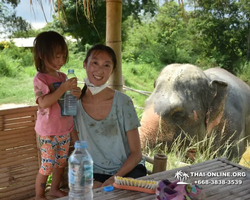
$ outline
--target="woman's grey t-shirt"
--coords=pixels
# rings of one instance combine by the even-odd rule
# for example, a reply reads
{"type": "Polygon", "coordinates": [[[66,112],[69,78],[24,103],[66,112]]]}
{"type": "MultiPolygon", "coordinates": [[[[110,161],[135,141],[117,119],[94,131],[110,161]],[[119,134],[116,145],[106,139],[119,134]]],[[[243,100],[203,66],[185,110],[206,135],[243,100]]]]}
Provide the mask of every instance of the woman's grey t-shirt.
{"type": "Polygon", "coordinates": [[[121,167],[129,156],[130,151],[126,135],[126,132],[134,129],[139,127],[140,123],[131,98],[124,94],[118,91],[115,91],[111,111],[105,119],[101,120],[96,120],[90,117],[85,111],[82,105],[80,99],[77,103],[77,115],[74,117],[75,127],[79,134],[79,139],[87,141],[87,150],[91,155],[93,159],[94,163],[94,173],[107,174],[112,175],[116,173],[121,167]]]}

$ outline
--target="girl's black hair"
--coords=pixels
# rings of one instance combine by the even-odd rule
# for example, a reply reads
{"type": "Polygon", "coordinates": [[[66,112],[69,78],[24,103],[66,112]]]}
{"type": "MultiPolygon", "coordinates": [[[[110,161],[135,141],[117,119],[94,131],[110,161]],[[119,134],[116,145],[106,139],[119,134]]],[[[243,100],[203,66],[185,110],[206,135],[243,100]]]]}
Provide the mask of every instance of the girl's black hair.
{"type": "MultiPolygon", "coordinates": [[[[84,61],[85,64],[87,64],[88,60],[91,55],[93,51],[102,52],[102,51],[106,52],[110,55],[113,62],[113,70],[115,70],[117,65],[117,61],[115,52],[114,51],[111,47],[101,44],[96,44],[98,45],[95,45],[89,49],[86,55],[86,57],[84,61]]],[[[87,89],[87,85],[85,84],[82,90],[81,97],[80,97],[81,99],[84,95],[87,89]]]]}
{"type": "Polygon", "coordinates": [[[34,48],[33,52],[36,70],[43,73],[46,72],[46,71],[43,60],[46,59],[49,63],[53,60],[55,55],[55,51],[63,52],[61,53],[65,54],[65,63],[68,62],[68,49],[67,45],[63,36],[62,36],[58,33],[54,31],[46,31],[39,34],[38,34],[34,41],[34,48]]]}

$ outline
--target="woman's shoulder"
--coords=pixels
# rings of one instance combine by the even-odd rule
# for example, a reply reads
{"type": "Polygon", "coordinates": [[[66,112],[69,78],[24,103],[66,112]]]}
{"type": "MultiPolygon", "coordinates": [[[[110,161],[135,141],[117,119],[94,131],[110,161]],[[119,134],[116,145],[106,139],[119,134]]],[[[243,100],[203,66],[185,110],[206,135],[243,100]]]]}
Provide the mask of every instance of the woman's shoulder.
{"type": "Polygon", "coordinates": [[[130,97],[122,92],[121,91],[117,91],[116,89],[115,94],[115,96],[117,100],[116,99],[117,104],[123,105],[126,104],[131,104],[132,100],[131,97],[130,97]]]}
{"type": "Polygon", "coordinates": [[[129,96],[122,92],[117,90],[115,90],[115,94],[117,97],[118,98],[122,100],[125,99],[123,100],[131,99],[129,96]]]}

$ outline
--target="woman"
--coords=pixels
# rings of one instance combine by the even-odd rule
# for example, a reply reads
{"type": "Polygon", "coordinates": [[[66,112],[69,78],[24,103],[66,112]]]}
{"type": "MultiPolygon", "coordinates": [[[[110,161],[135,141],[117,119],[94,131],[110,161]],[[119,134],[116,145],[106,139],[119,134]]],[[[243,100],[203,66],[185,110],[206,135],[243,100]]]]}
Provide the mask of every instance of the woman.
{"type": "Polygon", "coordinates": [[[116,67],[116,57],[114,52],[110,47],[100,44],[99,44],[92,47],[88,52],[84,61],[83,65],[87,75],[81,97],[81,101],[78,101],[77,114],[74,119],[75,121],[75,129],[72,133],[72,139],[74,143],[78,139],[87,141],[88,146],[88,150],[92,157],[94,162],[94,183],[93,188],[101,187],[112,184],[114,181],[114,176],[120,176],[136,178],[146,175],[146,170],[142,156],[138,128],[140,124],[132,102],[131,98],[120,92],[109,88],[107,82],[110,76],[116,67]]]}

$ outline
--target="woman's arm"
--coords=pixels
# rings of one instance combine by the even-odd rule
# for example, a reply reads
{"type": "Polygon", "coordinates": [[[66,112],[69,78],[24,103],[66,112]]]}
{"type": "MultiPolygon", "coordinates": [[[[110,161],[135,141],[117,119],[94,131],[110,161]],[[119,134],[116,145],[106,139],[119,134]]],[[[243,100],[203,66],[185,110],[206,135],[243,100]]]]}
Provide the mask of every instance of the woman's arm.
{"type": "Polygon", "coordinates": [[[142,155],[140,141],[139,135],[138,128],[131,130],[126,132],[129,146],[131,152],[129,156],[123,165],[117,173],[113,176],[107,180],[103,183],[102,187],[105,186],[112,184],[114,181],[114,176],[123,176],[127,174],[135,168],[137,164],[141,161],[142,157],[142,155]]]}

